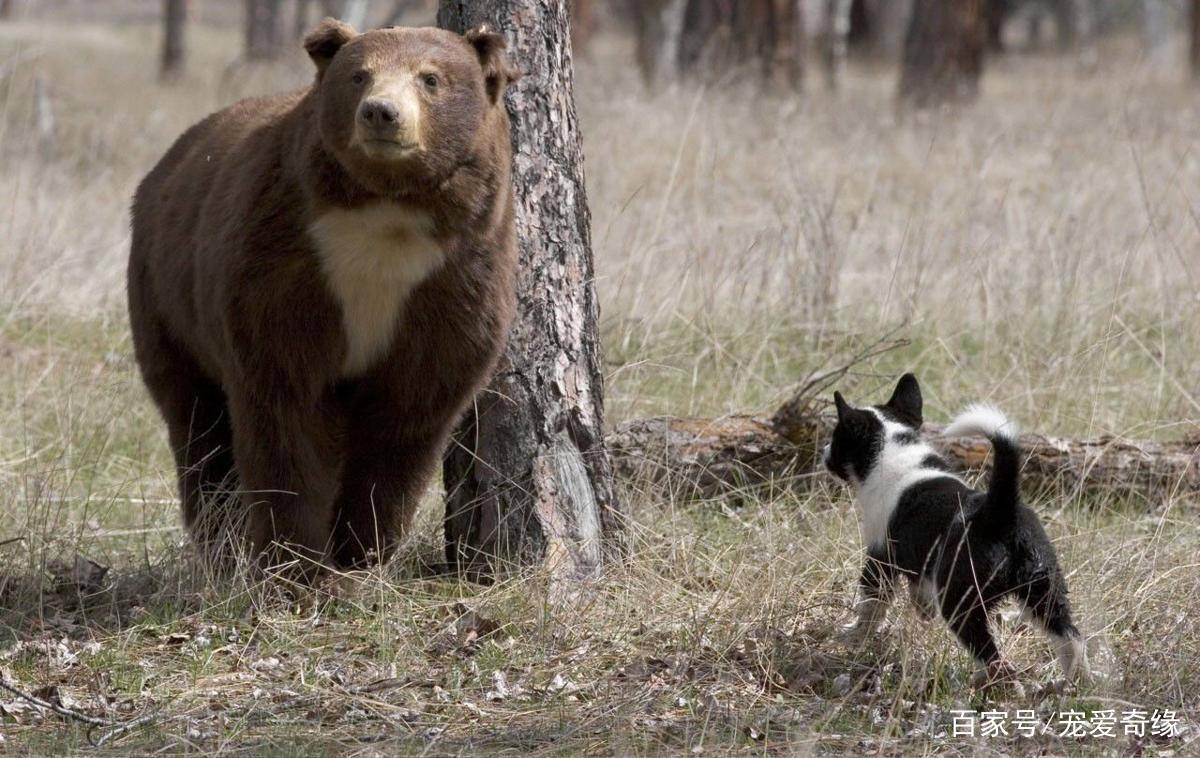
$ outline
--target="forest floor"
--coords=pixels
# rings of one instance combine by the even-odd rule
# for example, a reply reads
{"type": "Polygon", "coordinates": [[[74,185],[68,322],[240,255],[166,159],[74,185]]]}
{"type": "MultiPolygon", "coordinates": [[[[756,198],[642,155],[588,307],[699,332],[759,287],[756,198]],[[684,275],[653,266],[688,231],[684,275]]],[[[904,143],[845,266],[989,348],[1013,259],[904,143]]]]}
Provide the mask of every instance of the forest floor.
{"type": "MultiPolygon", "coordinates": [[[[968,685],[972,664],[944,629],[897,605],[876,645],[847,650],[835,633],[850,617],[861,547],[849,494],[825,479],[696,499],[666,485],[621,482],[630,517],[628,557],[563,602],[536,571],[485,586],[432,570],[440,560],[439,494],[433,490],[397,560],[377,572],[345,577],[291,604],[276,601],[268,588],[205,575],[180,530],[166,436],[133,364],[123,293],[129,201],[136,183],[187,124],[242,95],[304,85],[310,74],[300,54],[274,67],[235,67],[236,32],[196,27],[190,75],[171,87],[157,84],[154,28],[21,21],[0,25],[0,677],[4,683],[105,723],[89,725],[0,692],[0,752],[43,753],[617,753],[1193,753],[1200,748],[1200,506],[1194,494],[1149,499],[1083,497],[1068,491],[1032,499],[1060,553],[1095,670],[1092,683],[1061,690],[1046,642],[1007,614],[1000,628],[1004,653],[1022,668],[1028,693],[982,696],[968,685]],[[1008,713],[1002,736],[954,734],[983,711],[1008,713]],[[53,112],[53,130],[38,130],[36,89],[53,112]],[[1025,737],[1016,712],[1038,727],[1025,737]],[[1120,722],[1104,736],[1106,710],[1120,722]]],[[[915,369],[925,389],[927,417],[943,422],[970,400],[995,401],[1030,431],[1086,437],[1173,438],[1195,433],[1200,414],[1200,149],[1200,93],[1145,67],[1121,41],[1069,58],[1021,56],[990,62],[979,103],[959,112],[902,116],[893,109],[894,70],[853,63],[838,94],[812,84],[800,98],[766,97],[730,83],[646,93],[620,40],[603,38],[577,74],[603,323],[609,423],[647,415],[769,412],[813,371],[838,365],[859,345],[889,333],[909,343],[856,368],[841,388],[853,401],[881,400],[899,372],[915,369]]]]}

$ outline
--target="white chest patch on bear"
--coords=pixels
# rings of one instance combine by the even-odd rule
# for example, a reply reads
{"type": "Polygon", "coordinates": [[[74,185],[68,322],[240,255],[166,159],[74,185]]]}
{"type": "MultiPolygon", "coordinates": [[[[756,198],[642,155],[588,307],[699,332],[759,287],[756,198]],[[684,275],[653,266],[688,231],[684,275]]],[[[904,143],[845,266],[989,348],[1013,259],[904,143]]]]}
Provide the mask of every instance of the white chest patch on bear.
{"type": "Polygon", "coordinates": [[[348,351],[341,371],[344,377],[360,376],[383,357],[393,341],[401,310],[413,289],[440,267],[445,259],[445,251],[432,236],[432,220],[426,213],[393,203],[382,203],[352,210],[332,210],[319,217],[309,229],[317,245],[327,283],[341,308],[348,351]]]}

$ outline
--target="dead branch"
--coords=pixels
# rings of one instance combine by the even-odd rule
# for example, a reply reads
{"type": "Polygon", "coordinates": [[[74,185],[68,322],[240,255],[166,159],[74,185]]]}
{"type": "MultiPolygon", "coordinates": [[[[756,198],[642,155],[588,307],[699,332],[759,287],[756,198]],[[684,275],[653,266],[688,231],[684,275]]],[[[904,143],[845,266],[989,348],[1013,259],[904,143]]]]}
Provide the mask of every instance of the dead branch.
{"type": "Polygon", "coordinates": [[[89,741],[93,747],[99,747],[123,734],[155,721],[159,714],[153,713],[123,722],[112,721],[87,715],[55,702],[27,693],[0,678],[0,688],[21,699],[39,708],[49,710],[65,718],[87,725],[89,741]],[[101,727],[107,730],[97,738],[93,738],[93,733],[101,727]]]}
{"type": "MultiPolygon", "coordinates": [[[[783,413],[785,409],[812,406],[809,400],[793,398],[772,418],[741,415],[712,418],[661,417],[624,422],[607,439],[618,473],[636,481],[668,482],[685,485],[706,496],[732,487],[771,482],[796,484],[821,471],[819,452],[831,435],[835,419],[812,411],[783,413]]],[[[1026,434],[1020,438],[1024,455],[1023,484],[1027,493],[1049,486],[1059,492],[1090,495],[1121,494],[1157,499],[1171,495],[1200,493],[1200,438],[1167,443],[1125,440],[1109,437],[1089,441],[1026,434]]],[[[926,424],[925,435],[953,465],[963,470],[984,470],[990,457],[991,445],[982,438],[942,439],[940,425],[926,424]]]]}

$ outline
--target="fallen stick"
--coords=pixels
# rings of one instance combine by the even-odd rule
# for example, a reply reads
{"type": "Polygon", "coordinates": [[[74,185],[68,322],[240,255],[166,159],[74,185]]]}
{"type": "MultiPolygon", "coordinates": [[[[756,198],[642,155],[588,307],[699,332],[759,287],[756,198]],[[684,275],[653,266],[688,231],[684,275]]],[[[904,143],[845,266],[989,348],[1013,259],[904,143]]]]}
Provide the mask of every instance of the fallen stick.
{"type": "MultiPolygon", "coordinates": [[[[671,482],[710,496],[728,488],[772,482],[799,483],[821,470],[819,452],[830,437],[835,419],[807,410],[806,402],[790,401],[772,418],[743,415],[708,418],[659,417],[625,422],[606,437],[618,473],[637,481],[671,482]]],[[[1135,496],[1158,500],[1174,495],[1200,493],[1200,438],[1171,442],[1132,441],[1109,437],[1093,440],[1077,440],[1024,434],[1020,439],[1023,455],[1022,482],[1026,495],[1046,486],[1070,494],[1135,496]]],[[[963,470],[985,470],[992,451],[985,438],[940,438],[940,425],[926,424],[923,435],[956,467],[963,470]]]]}

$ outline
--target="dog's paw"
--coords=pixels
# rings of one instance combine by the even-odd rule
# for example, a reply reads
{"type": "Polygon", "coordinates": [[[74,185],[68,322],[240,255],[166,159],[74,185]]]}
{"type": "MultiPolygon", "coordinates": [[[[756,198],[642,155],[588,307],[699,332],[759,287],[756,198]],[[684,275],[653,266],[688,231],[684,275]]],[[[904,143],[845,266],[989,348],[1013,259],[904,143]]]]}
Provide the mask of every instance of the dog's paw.
{"type": "Polygon", "coordinates": [[[1017,699],[1024,699],[1026,695],[1025,689],[1021,682],[1017,671],[1007,663],[996,663],[976,671],[970,680],[972,686],[989,695],[1007,695],[1017,699]]]}
{"type": "Polygon", "coordinates": [[[857,622],[843,627],[836,636],[839,642],[848,647],[855,648],[861,647],[871,635],[872,630],[869,626],[857,622]]]}

